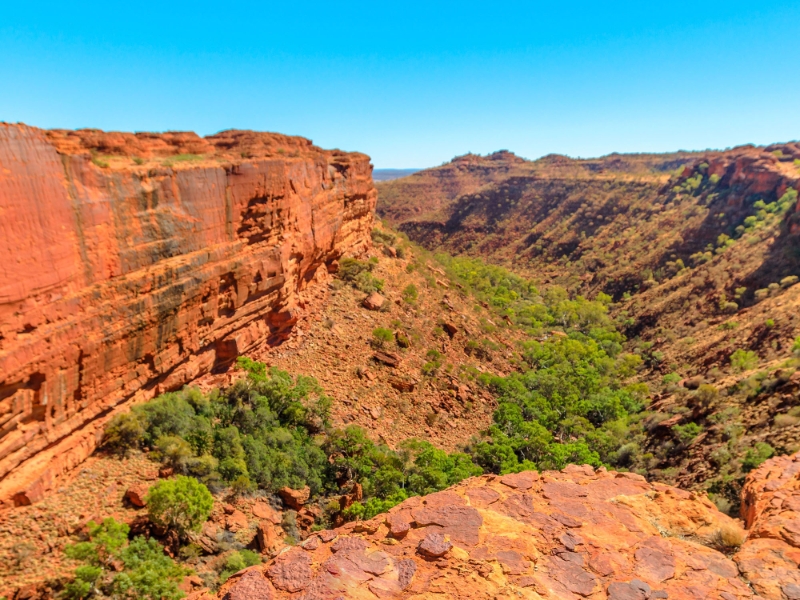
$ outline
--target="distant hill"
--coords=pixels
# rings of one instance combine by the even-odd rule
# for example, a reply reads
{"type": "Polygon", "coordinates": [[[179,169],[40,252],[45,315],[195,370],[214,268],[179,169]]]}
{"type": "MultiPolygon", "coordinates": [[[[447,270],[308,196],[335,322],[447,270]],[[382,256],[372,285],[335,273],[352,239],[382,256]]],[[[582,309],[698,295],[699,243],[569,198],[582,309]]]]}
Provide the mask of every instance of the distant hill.
{"type": "Polygon", "coordinates": [[[373,180],[376,182],[393,180],[408,176],[420,171],[420,169],[394,169],[391,168],[387,169],[373,169],[373,180]]]}

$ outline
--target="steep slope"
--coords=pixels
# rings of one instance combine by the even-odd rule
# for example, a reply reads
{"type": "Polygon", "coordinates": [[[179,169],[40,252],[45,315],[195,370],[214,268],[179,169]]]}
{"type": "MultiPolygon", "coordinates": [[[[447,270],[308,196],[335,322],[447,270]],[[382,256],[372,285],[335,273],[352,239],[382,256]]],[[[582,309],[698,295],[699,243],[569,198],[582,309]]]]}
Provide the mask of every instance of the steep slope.
{"type": "Polygon", "coordinates": [[[798,451],[800,404],[796,394],[800,324],[800,220],[796,191],[800,182],[800,144],[790,143],[759,148],[747,146],[719,152],[611,156],[585,162],[555,156],[527,163],[504,155],[458,158],[450,164],[379,186],[378,212],[427,248],[480,257],[529,275],[541,285],[561,285],[574,295],[610,294],[615,301],[610,310],[628,339],[627,349],[640,355],[644,362],[638,376],[651,392],[644,423],[648,439],[630,447],[632,468],[653,478],[695,489],[709,489],[735,511],[745,471],[771,454],[798,451]]]}
{"type": "Polygon", "coordinates": [[[7,258],[0,271],[0,500],[25,503],[37,500],[61,473],[90,455],[102,433],[102,424],[129,401],[138,401],[175,388],[226,363],[262,340],[281,338],[296,319],[297,295],[342,254],[359,254],[369,247],[375,201],[369,158],[362,154],[321,150],[302,138],[234,130],[203,138],[191,133],[143,134],[107,133],[95,130],[45,131],[21,125],[1,124],[0,129],[0,250],[7,258]]]}
{"type": "Polygon", "coordinates": [[[798,457],[770,462],[751,475],[748,482],[746,522],[750,528],[747,542],[739,524],[716,510],[712,504],[700,496],[659,484],[649,484],[640,476],[571,465],[560,472],[525,472],[501,477],[487,476],[469,479],[445,491],[407,501],[375,519],[310,536],[301,546],[281,553],[266,565],[241,571],[224,586],[218,597],[227,599],[303,597],[386,598],[607,598],[615,600],[657,598],[782,599],[797,597],[798,542],[795,533],[800,521],[795,505],[798,498],[795,473],[798,457]]]}

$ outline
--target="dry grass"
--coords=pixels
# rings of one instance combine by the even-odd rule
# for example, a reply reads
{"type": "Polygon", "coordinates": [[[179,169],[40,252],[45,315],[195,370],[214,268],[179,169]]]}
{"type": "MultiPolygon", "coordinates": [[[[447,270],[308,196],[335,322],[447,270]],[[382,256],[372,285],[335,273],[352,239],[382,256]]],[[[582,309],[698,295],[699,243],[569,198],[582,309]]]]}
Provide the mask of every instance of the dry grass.
{"type": "Polygon", "coordinates": [[[744,542],[746,538],[746,532],[741,528],[736,525],[730,524],[720,526],[711,536],[709,544],[721,551],[728,552],[738,549],[744,542]]]}

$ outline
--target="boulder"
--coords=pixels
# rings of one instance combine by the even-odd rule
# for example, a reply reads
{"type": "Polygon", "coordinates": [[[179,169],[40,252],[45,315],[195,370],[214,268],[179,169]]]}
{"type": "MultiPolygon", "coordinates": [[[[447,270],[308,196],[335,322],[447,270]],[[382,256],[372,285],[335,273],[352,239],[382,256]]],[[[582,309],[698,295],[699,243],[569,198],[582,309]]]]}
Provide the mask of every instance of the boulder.
{"type": "Polygon", "coordinates": [[[280,524],[282,520],[280,513],[271,507],[268,503],[258,499],[254,504],[251,510],[254,516],[260,519],[265,519],[275,524],[280,524]]]}
{"type": "Polygon", "coordinates": [[[149,487],[142,485],[133,485],[125,493],[124,498],[128,500],[132,505],[138,508],[143,508],[147,505],[146,497],[149,487]]]}
{"type": "Polygon", "coordinates": [[[400,357],[395,354],[386,352],[375,352],[373,355],[373,360],[388,366],[394,368],[398,367],[400,363],[400,357]]]}
{"type": "Polygon", "coordinates": [[[417,384],[417,382],[408,378],[397,377],[393,377],[389,379],[390,385],[395,389],[399,391],[404,393],[408,393],[413,392],[417,384]]]}
{"type": "Polygon", "coordinates": [[[244,513],[237,509],[235,509],[230,514],[226,515],[225,522],[226,529],[234,533],[244,529],[248,528],[249,524],[247,518],[244,513]]]}
{"type": "Polygon", "coordinates": [[[734,556],[739,570],[760,596],[766,600],[800,599],[800,486],[800,452],[790,456],[781,456],[769,460],[747,475],[742,494],[741,514],[748,528],[747,538],[734,556]]]}
{"type": "Polygon", "coordinates": [[[458,327],[454,324],[447,322],[442,323],[442,327],[451,339],[455,336],[458,331],[458,327]]]}
{"type": "Polygon", "coordinates": [[[369,295],[363,300],[362,305],[369,310],[373,310],[376,311],[381,309],[385,302],[386,298],[377,292],[374,292],[369,295]]]}
{"type": "Polygon", "coordinates": [[[278,494],[287,506],[295,510],[300,510],[302,507],[308,500],[310,496],[310,488],[306,486],[300,490],[296,490],[288,487],[281,488],[278,492],[278,494]]]}
{"type": "Polygon", "coordinates": [[[275,526],[272,522],[264,520],[258,523],[256,534],[256,541],[262,553],[267,553],[275,550],[276,546],[280,539],[275,526]]]}
{"type": "Polygon", "coordinates": [[[444,534],[435,531],[428,533],[418,546],[418,552],[428,558],[438,558],[444,556],[452,547],[452,543],[445,538],[444,534]]]}

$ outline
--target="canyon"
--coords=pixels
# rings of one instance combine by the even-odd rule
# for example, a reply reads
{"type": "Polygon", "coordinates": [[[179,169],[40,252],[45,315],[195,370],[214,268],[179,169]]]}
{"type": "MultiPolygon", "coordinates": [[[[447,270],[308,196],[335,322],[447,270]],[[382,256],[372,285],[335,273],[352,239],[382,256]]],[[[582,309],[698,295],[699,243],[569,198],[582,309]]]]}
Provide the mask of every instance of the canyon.
{"type": "Polygon", "coordinates": [[[485,156],[469,154],[405,178],[379,183],[378,215],[430,251],[489,261],[528,276],[540,290],[559,285],[572,297],[605,294],[614,300],[609,312],[628,341],[625,347],[645,361],[636,378],[649,387],[646,441],[639,444],[646,458],[631,466],[651,478],[689,489],[712,489],[725,494],[736,511],[743,473],[726,473],[730,456],[762,443],[786,455],[799,450],[800,429],[788,412],[797,410],[799,377],[795,372],[796,340],[800,327],[800,214],[796,197],[800,182],[800,143],[790,142],[713,151],[657,154],[615,154],[593,159],[576,159],[552,154],[531,162],[504,150],[485,156]],[[670,427],[698,424],[703,433],[687,448],[670,433],[670,427]],[[732,365],[736,352],[750,356],[753,363],[741,369],[732,365]],[[714,398],[701,407],[694,396],[700,385],[714,398]]]}
{"type": "MultiPolygon", "coordinates": [[[[627,155],[578,160],[555,155],[528,162],[507,151],[459,157],[440,167],[377,183],[367,155],[319,148],[304,138],[231,129],[205,138],[189,132],[146,133],[52,130],[0,123],[0,277],[0,564],[4,593],[17,600],[55,597],[76,567],[62,549],[86,535],[88,521],[112,517],[150,535],[146,490],[182,472],[179,460],[169,464],[158,442],[100,451],[106,425],[133,407],[190,384],[211,395],[234,388],[244,375],[234,361],[243,355],[295,376],[313,376],[330,402],[330,422],[313,430],[314,444],[325,447],[324,436],[353,427],[410,466],[402,444],[419,437],[480,466],[481,476],[431,483],[423,495],[392,501],[374,492],[382,467],[338,479],[320,493],[259,484],[237,490],[203,478],[215,495],[211,515],[186,541],[197,554],[182,556],[175,541],[154,532],[172,558],[196,571],[180,584],[191,600],[271,598],[697,598],[789,600],[800,597],[800,446],[800,284],[800,224],[795,191],[800,183],[800,145],[795,143],[712,152],[627,155]],[[526,417],[532,452],[544,435],[551,450],[607,435],[608,452],[590,466],[570,456],[554,468],[519,461],[519,472],[476,460],[504,452],[500,429],[510,381],[526,394],[546,367],[533,353],[571,347],[570,359],[600,345],[613,393],[638,400],[605,429],[586,428],[580,416],[538,432],[536,417],[526,417]],[[261,563],[222,579],[225,561],[247,549],[259,549],[261,563]],[[375,500],[387,503],[363,518],[344,511],[375,500]],[[734,352],[747,350],[748,364],[734,368],[734,352]]],[[[331,452],[325,464],[342,459],[343,451],[331,452]]]]}
{"type": "Polygon", "coordinates": [[[295,321],[303,302],[300,294],[344,255],[359,255],[369,246],[376,198],[369,158],[364,154],[322,150],[303,138],[245,131],[228,131],[204,138],[192,133],[131,134],[84,130],[42,130],[22,125],[0,124],[0,251],[6,257],[0,268],[0,502],[20,504],[34,503],[57,484],[59,477],[92,454],[102,436],[104,422],[129,405],[180,387],[206,373],[225,367],[246,350],[281,339],[295,321]]]}

